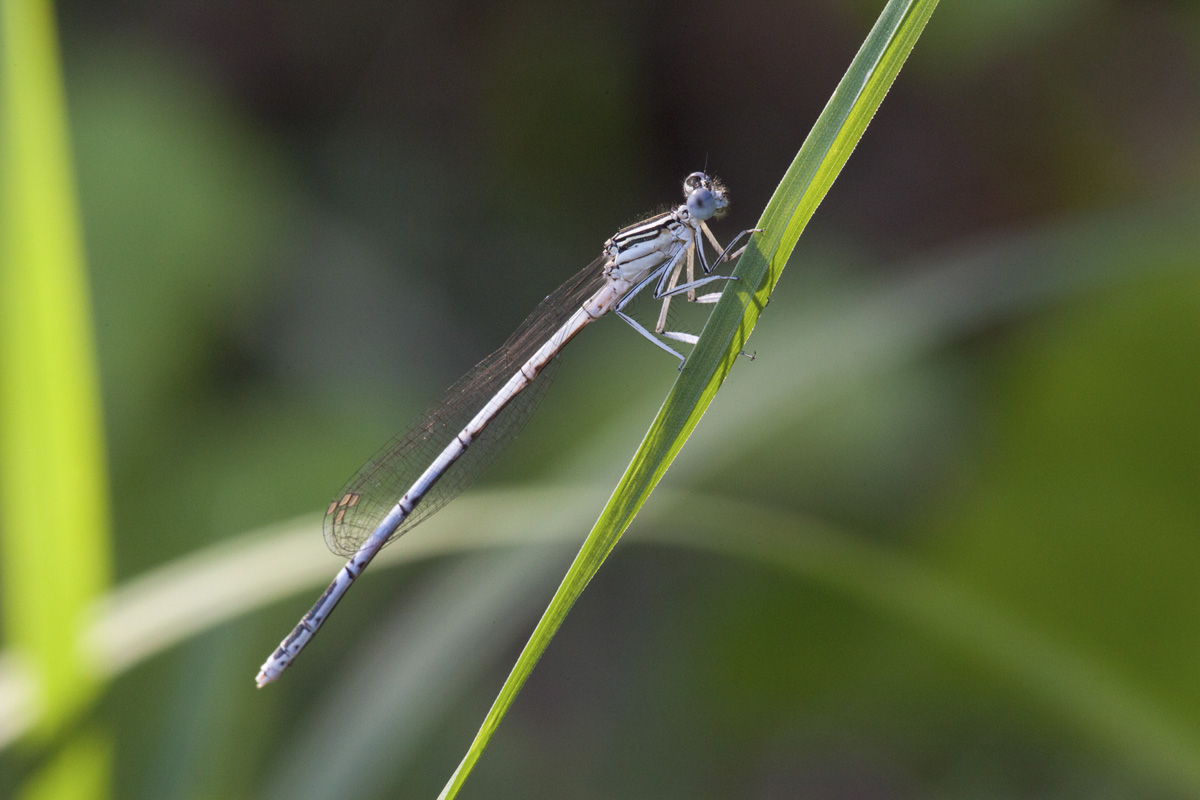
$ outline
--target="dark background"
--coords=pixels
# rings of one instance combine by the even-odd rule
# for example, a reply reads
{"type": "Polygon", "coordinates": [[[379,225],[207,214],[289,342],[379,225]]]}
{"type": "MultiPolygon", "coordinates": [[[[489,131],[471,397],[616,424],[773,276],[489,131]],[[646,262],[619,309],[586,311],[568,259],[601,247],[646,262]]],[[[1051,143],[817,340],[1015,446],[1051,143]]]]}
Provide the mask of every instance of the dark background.
{"type": "MultiPolygon", "coordinates": [[[[728,536],[748,535],[740,504],[802,519],[950,583],[1012,624],[943,634],[862,596],[770,565],[680,547],[638,543],[636,526],[584,595],[467,784],[464,797],[1176,797],[1200,794],[1200,592],[1199,283],[1194,269],[1200,156],[1200,11],[1193,2],[944,2],[806,233],[753,340],[758,361],[739,365],[696,437],[746,424],[736,399],[763,393],[805,347],[839,365],[844,337],[812,338],[844,306],[937,269],[946,281],[995,255],[998,282],[957,304],[968,323],[934,332],[924,348],[830,385],[815,379],[752,421],[753,447],[686,447],[663,489],[728,502],[728,536]],[[989,294],[1026,291],[1043,299],[984,314],[989,294]]],[[[680,198],[679,180],[703,167],[729,184],[734,210],[717,228],[722,239],[753,224],[882,7],[882,2],[396,4],[368,2],[62,2],[59,17],[102,370],[119,581],[294,514],[315,512],[375,448],[507,335],[542,297],[589,260],[617,228],[680,198]]],[[[280,685],[254,693],[251,673],[319,591],[317,587],[199,636],[124,675],[103,706],[117,737],[117,798],[432,797],[454,769],[569,558],[570,548],[511,605],[496,605],[505,634],[462,658],[474,676],[439,695],[421,721],[402,713],[384,723],[363,776],[334,790],[288,777],[344,763],[360,722],[320,715],[361,648],[387,639],[390,624],[460,575],[453,558],[369,575],[280,685]],[[332,748],[302,757],[310,736],[332,748]]],[[[618,324],[603,322],[577,341],[537,419],[485,481],[495,489],[569,482],[612,488],[675,375],[672,361],[618,324]]]]}

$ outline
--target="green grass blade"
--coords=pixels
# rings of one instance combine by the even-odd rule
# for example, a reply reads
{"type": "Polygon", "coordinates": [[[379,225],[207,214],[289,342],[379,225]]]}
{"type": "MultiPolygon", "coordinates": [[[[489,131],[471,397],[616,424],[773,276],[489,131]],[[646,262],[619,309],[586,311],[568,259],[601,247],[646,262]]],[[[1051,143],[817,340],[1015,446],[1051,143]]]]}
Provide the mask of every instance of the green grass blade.
{"type": "MultiPolygon", "coordinates": [[[[4,636],[38,686],[39,732],[48,736],[94,698],[98,684],[79,648],[86,610],[110,583],[107,496],[98,393],[82,247],[68,140],[52,4],[44,0],[3,0],[0,10],[2,44],[0,156],[0,512],[0,546],[3,557],[4,636]]],[[[105,745],[92,737],[67,746],[41,779],[35,778],[27,796],[98,797],[107,778],[105,745]]]]}
{"type": "Polygon", "coordinates": [[[725,290],[690,358],[633,459],[517,661],[466,754],[440,795],[444,798],[454,798],[516,696],[577,598],[602,564],[684,444],[723,382],[764,308],[801,233],[851,153],[907,57],[937,4],[936,0],[890,0],[868,36],[763,213],[757,234],[734,273],[740,279],[725,290]]]}

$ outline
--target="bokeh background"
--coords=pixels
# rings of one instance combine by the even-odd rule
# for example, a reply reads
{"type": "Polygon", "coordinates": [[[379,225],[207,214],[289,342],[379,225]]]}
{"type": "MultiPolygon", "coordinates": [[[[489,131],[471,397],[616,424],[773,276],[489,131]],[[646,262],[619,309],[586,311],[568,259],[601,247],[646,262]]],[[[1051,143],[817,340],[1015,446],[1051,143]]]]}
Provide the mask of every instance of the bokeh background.
{"type": "MultiPolygon", "coordinates": [[[[749,349],[656,496],[574,610],[466,786],[465,797],[576,798],[1200,797],[1200,8],[1194,2],[975,0],[943,3],[799,246],[749,349]],[[735,552],[766,529],[795,547],[735,552]]],[[[681,177],[703,167],[728,183],[734,203],[719,236],[751,227],[880,10],[879,1],[640,3],[66,2],[57,7],[103,393],[118,585],[212,546],[254,542],[261,527],[306,514],[308,548],[320,552],[319,510],[364,459],[506,335],[619,227],[678,198],[681,177]]],[[[327,574],[140,662],[109,687],[93,716],[115,742],[114,798],[433,797],[457,764],[532,626],[676,376],[673,362],[618,323],[603,322],[573,344],[555,386],[525,433],[464,503],[483,512],[427,527],[496,521],[480,498],[512,511],[508,527],[552,527],[559,544],[520,548],[489,545],[370,571],[280,684],[256,692],[253,672],[341,564],[329,554],[327,574]]],[[[0,763],[18,772],[24,755],[9,749],[0,763]]]]}

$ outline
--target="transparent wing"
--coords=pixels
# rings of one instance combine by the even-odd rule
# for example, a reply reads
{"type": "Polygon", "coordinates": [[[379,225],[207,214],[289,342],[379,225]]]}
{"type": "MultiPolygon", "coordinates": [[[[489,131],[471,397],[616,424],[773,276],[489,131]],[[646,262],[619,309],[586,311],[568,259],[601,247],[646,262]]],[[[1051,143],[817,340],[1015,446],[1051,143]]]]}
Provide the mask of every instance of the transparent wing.
{"type": "MultiPolygon", "coordinates": [[[[325,540],[333,553],[352,556],[427,467],[515,372],[546,342],[587,299],[604,285],[603,267],[606,259],[602,255],[548,296],[505,343],[456,382],[423,416],[384,445],[345,485],[329,505],[324,521],[325,540]]],[[[443,507],[469,486],[520,431],[548,389],[559,361],[556,357],[533,382],[509,402],[431,488],[389,539],[389,543],[443,507]]]]}

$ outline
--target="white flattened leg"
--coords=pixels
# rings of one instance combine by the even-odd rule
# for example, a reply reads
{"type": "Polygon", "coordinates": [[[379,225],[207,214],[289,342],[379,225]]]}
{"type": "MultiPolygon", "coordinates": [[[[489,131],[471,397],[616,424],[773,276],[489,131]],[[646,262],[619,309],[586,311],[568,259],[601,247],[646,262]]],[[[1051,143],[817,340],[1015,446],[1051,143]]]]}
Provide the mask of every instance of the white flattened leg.
{"type": "Polygon", "coordinates": [[[686,358],[681,354],[666,344],[631,317],[619,310],[615,312],[618,316],[646,338],[665,351],[673,355],[680,360],[680,370],[686,358]]]}
{"type": "Polygon", "coordinates": [[[698,342],[698,335],[690,334],[679,332],[663,331],[662,336],[675,340],[680,341],[693,346],[698,342]]]}
{"type": "MultiPolygon", "coordinates": [[[[697,343],[699,338],[697,335],[679,332],[663,331],[662,336],[675,340],[680,341],[693,346],[697,343]]],[[[741,349],[738,354],[745,357],[752,361],[756,360],[756,356],[741,349]]]]}

